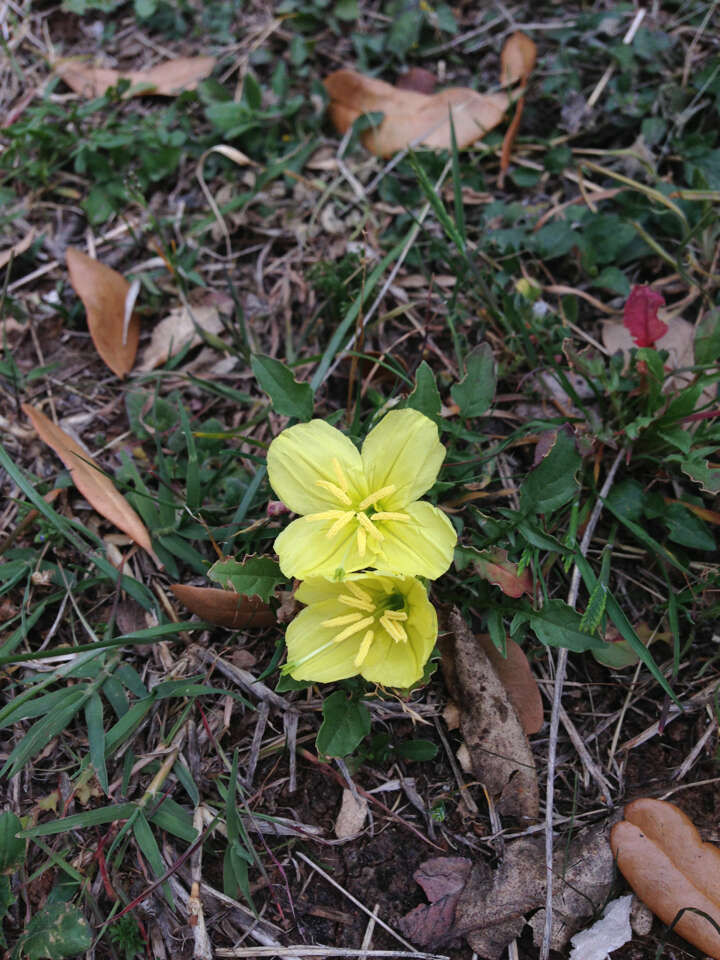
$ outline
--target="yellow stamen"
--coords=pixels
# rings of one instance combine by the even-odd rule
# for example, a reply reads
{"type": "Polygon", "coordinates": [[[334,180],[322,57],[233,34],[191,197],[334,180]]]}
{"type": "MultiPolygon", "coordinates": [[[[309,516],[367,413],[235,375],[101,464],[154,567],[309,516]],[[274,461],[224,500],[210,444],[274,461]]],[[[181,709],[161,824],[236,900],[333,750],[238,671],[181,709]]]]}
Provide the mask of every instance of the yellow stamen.
{"type": "Polygon", "coordinates": [[[317,486],[319,486],[327,490],[342,503],[349,506],[353,503],[347,493],[340,487],[330,481],[324,480],[319,480],[315,482],[317,486]]]}
{"type": "Polygon", "coordinates": [[[409,521],[410,517],[404,513],[397,512],[377,511],[373,516],[373,520],[388,521],[409,521]]]}
{"type": "Polygon", "coordinates": [[[362,619],[361,614],[357,613],[351,613],[349,614],[343,615],[332,618],[325,621],[321,622],[321,626],[326,627],[343,626],[347,624],[354,623],[362,619]]]}
{"type": "Polygon", "coordinates": [[[369,535],[378,540],[384,540],[383,534],[375,528],[370,518],[365,513],[356,513],[357,519],[360,524],[369,535]]]}
{"type": "Polygon", "coordinates": [[[352,581],[347,581],[345,585],[350,592],[360,599],[362,599],[369,603],[372,603],[372,598],[370,594],[356,583],[352,581]]]}
{"type": "Polygon", "coordinates": [[[326,538],[331,539],[335,536],[353,519],[354,515],[353,511],[337,511],[341,514],[335,522],[326,533],[326,538]]]}
{"type": "Polygon", "coordinates": [[[384,616],[391,620],[398,621],[404,621],[408,619],[408,614],[403,611],[386,610],[384,616]]]}
{"type": "Polygon", "coordinates": [[[341,466],[337,458],[332,458],[332,464],[339,486],[343,491],[347,492],[349,486],[344,474],[341,466]]]}
{"type": "Polygon", "coordinates": [[[358,667],[362,665],[366,658],[374,638],[374,631],[368,630],[362,640],[357,654],[354,661],[354,665],[358,667]]]}
{"type": "Polygon", "coordinates": [[[378,500],[395,492],[396,486],[392,484],[379,489],[363,499],[358,506],[358,510],[364,510],[368,507],[376,504],[378,500]]]}
{"type": "Polygon", "coordinates": [[[337,635],[334,638],[335,642],[340,642],[368,627],[374,623],[374,617],[367,617],[347,627],[337,635]]]}
{"type": "Polygon", "coordinates": [[[348,595],[340,595],[338,598],[338,602],[371,613],[376,609],[373,603],[360,598],[348,595]]]}
{"type": "Polygon", "coordinates": [[[331,510],[308,515],[308,519],[315,521],[323,521],[332,519],[334,520],[346,516],[347,511],[342,510],[331,510]]]}
{"type": "Polygon", "coordinates": [[[361,558],[364,558],[366,550],[367,536],[364,529],[360,525],[357,530],[357,539],[358,551],[361,558]]]}
{"type": "Polygon", "coordinates": [[[400,642],[404,639],[406,639],[406,634],[402,627],[395,621],[388,619],[385,614],[380,620],[380,623],[395,642],[400,642]]]}

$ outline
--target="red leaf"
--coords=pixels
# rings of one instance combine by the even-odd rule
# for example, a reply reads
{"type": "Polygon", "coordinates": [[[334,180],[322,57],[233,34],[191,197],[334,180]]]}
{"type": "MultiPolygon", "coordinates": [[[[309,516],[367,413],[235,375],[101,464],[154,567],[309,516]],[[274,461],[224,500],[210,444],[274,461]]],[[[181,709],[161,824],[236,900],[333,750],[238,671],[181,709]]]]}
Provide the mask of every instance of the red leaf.
{"type": "Polygon", "coordinates": [[[632,289],[624,308],[624,325],[630,332],[638,347],[650,347],[668,331],[668,325],[658,318],[658,309],[666,304],[663,295],[648,286],[635,285],[632,289]]]}
{"type": "Polygon", "coordinates": [[[475,569],[479,576],[497,586],[507,595],[514,598],[519,598],[524,592],[532,597],[532,578],[528,567],[518,576],[518,565],[507,560],[507,551],[501,548],[494,548],[488,550],[480,551],[477,557],[473,560],[475,569]]]}

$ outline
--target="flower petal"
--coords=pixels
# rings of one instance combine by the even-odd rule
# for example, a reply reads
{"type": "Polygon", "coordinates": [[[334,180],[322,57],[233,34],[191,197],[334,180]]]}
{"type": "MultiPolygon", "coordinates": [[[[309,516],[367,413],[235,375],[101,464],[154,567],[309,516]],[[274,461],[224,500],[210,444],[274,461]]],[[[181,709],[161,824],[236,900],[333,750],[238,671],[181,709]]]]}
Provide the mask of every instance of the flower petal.
{"type": "Polygon", "coordinates": [[[369,493],[392,485],[396,488],[393,493],[382,498],[380,509],[388,511],[398,510],[421,496],[434,484],[446,453],[445,448],[439,440],[437,425],[418,411],[406,409],[388,413],[368,435],[362,446],[362,461],[369,493]]]}
{"type": "Polygon", "coordinates": [[[357,538],[358,523],[354,519],[332,537],[326,536],[336,521],[329,519],[319,520],[312,516],[296,518],[276,539],[273,546],[278,556],[283,575],[304,580],[311,577],[327,577],[333,580],[342,578],[344,574],[374,565],[377,553],[375,540],[366,539],[365,552],[361,555],[357,538]]]}
{"type": "Polygon", "coordinates": [[[425,589],[418,581],[410,581],[408,599],[408,621],[403,625],[407,628],[408,643],[398,643],[392,640],[384,630],[378,631],[367,659],[360,670],[362,675],[367,681],[390,687],[408,688],[422,677],[425,664],[430,657],[437,638],[438,628],[436,611],[428,599],[425,589]]]}
{"type": "Polygon", "coordinates": [[[451,522],[444,513],[426,501],[418,501],[404,508],[404,512],[410,517],[410,521],[387,520],[377,523],[385,538],[380,544],[380,557],[377,566],[402,574],[436,579],[446,572],[452,561],[457,535],[451,522]]]}
{"type": "Polygon", "coordinates": [[[341,501],[330,490],[318,485],[318,481],[339,485],[333,459],[337,462],[354,495],[361,498],[365,492],[360,454],[348,437],[322,420],[313,420],[307,423],[298,424],[283,431],[272,441],[268,450],[267,463],[269,481],[276,494],[292,512],[304,515],[343,507],[341,501]]]}
{"type": "Polygon", "coordinates": [[[290,675],[297,680],[310,680],[320,682],[330,682],[357,675],[358,669],[354,662],[359,645],[359,639],[356,635],[338,643],[333,638],[339,633],[337,628],[323,627],[322,622],[332,617],[337,611],[337,605],[334,599],[305,608],[293,620],[286,630],[286,641],[288,652],[288,664],[290,675]]]}

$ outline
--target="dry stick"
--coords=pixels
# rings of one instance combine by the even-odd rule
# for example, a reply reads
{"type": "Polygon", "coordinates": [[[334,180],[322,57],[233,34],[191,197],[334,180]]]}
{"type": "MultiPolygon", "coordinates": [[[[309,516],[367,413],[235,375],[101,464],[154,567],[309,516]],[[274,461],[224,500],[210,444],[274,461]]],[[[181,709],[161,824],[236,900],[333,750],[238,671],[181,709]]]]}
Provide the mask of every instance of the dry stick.
{"type": "Polygon", "coordinates": [[[252,947],[218,948],[215,956],[222,957],[308,957],[383,958],[405,958],[411,960],[447,960],[447,956],[413,951],[408,952],[387,950],[364,951],[360,949],[330,947],[321,945],[294,945],[290,947],[252,947]]]}
{"type": "MultiPolygon", "coordinates": [[[[546,795],[545,836],[546,871],[546,892],[545,923],[539,960],[548,960],[552,930],[553,865],[553,823],[554,783],[559,725],[562,703],[562,691],[566,673],[568,652],[567,648],[561,647],[558,654],[550,725],[546,795]]],[[[612,486],[615,475],[625,454],[625,450],[621,449],[614,460],[594,507],[580,545],[580,554],[584,557],[588,550],[596,526],[603,508],[604,502],[612,486]]],[[[574,610],[576,605],[580,582],[580,570],[577,564],[574,565],[567,603],[574,610]]]]}

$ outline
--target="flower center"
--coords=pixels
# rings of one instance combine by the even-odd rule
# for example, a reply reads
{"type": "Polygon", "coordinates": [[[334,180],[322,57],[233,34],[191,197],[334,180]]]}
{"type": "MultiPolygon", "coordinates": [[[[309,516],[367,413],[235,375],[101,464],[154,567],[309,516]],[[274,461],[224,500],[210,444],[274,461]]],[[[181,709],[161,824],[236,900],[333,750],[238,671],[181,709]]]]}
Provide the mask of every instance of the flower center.
{"type": "Polygon", "coordinates": [[[357,546],[360,557],[364,558],[367,548],[368,537],[379,543],[385,539],[383,533],[375,526],[375,522],[394,520],[404,522],[409,520],[408,514],[400,512],[378,510],[378,502],[391,495],[397,490],[393,483],[382,487],[360,500],[356,502],[338,459],[334,457],[331,462],[337,483],[327,480],[317,480],[316,484],[329,492],[342,506],[337,509],[315,514],[315,519],[320,520],[332,519],[334,522],[327,532],[325,537],[332,539],[351,522],[355,520],[357,525],[356,530],[357,546]]]}
{"type": "Polygon", "coordinates": [[[340,642],[364,631],[354,663],[358,667],[363,664],[375,638],[375,633],[379,627],[383,628],[396,643],[407,643],[408,637],[403,622],[408,620],[404,598],[400,593],[394,592],[378,599],[353,581],[347,581],[346,585],[348,592],[337,597],[340,603],[351,608],[353,612],[328,619],[320,624],[325,627],[338,627],[342,628],[333,638],[333,642],[340,642]]]}

